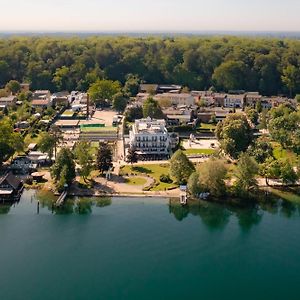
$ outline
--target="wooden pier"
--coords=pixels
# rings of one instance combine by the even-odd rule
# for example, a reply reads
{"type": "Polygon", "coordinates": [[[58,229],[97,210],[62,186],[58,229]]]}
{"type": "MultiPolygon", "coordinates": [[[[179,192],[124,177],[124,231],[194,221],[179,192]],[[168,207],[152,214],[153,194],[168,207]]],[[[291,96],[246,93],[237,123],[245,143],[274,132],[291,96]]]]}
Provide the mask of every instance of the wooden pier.
{"type": "Polygon", "coordinates": [[[55,204],[56,207],[60,207],[64,202],[64,201],[67,196],[68,192],[66,189],[59,197],[55,203],[55,204]]]}

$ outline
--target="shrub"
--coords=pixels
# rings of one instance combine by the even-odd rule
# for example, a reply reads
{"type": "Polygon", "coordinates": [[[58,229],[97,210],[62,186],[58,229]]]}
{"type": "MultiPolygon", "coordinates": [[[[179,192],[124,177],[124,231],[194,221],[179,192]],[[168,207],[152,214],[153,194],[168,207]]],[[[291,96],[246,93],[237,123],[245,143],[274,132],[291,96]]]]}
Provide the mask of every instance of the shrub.
{"type": "Polygon", "coordinates": [[[167,174],[162,174],[160,177],[160,181],[164,183],[169,183],[169,184],[173,182],[173,181],[168,174],[166,175],[167,174]]]}

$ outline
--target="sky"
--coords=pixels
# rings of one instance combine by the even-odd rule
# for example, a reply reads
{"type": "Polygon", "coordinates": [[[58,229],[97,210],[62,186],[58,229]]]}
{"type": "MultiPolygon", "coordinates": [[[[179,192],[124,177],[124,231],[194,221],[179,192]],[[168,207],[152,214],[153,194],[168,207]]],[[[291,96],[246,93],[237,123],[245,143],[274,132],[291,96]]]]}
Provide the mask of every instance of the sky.
{"type": "Polygon", "coordinates": [[[110,31],[127,32],[145,32],[160,31],[165,32],[206,31],[300,31],[300,0],[17,0],[0,0],[1,13],[0,24],[0,31],[36,31],[40,32],[51,31],[81,31],[104,32],[110,31]]]}

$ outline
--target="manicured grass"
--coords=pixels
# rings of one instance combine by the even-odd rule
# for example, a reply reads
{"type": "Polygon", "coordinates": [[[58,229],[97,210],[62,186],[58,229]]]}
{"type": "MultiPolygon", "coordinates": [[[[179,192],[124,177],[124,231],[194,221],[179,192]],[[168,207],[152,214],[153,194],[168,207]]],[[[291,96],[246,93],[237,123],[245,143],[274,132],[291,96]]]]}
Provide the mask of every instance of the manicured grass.
{"type": "Polygon", "coordinates": [[[201,123],[200,127],[198,128],[201,129],[209,129],[213,131],[216,129],[216,125],[215,124],[201,123]]]}
{"type": "Polygon", "coordinates": [[[169,164],[148,164],[146,165],[136,165],[132,167],[128,165],[129,166],[124,166],[121,170],[121,175],[129,174],[141,175],[141,174],[145,175],[149,175],[151,177],[155,179],[158,184],[158,185],[150,190],[155,191],[163,191],[163,190],[172,188],[177,187],[177,185],[173,183],[169,184],[160,182],[160,176],[163,174],[169,174],[169,164]]]}
{"type": "Polygon", "coordinates": [[[82,133],[83,132],[115,132],[113,133],[117,132],[118,128],[117,127],[113,127],[109,126],[107,127],[83,127],[80,129],[82,133]]]}
{"type": "Polygon", "coordinates": [[[144,178],[136,176],[132,177],[127,178],[126,183],[129,185],[143,186],[144,185],[147,183],[147,180],[144,178]]]}
{"type": "Polygon", "coordinates": [[[213,149],[188,149],[183,151],[186,155],[211,155],[215,153],[217,151],[213,149]]]}

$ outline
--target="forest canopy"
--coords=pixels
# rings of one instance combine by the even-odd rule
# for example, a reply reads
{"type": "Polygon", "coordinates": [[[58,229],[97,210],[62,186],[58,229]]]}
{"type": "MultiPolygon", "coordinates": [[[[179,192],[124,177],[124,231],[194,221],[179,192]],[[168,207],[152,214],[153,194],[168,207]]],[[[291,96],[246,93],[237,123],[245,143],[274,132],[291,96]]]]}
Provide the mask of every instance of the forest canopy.
{"type": "Polygon", "coordinates": [[[203,90],[213,88],[219,91],[227,91],[231,89],[236,89],[250,91],[258,91],[264,95],[274,95],[279,94],[294,95],[300,92],[300,40],[230,37],[179,37],[175,38],[149,37],[145,38],[125,37],[56,38],[52,37],[19,37],[21,38],[0,39],[0,87],[4,87],[8,81],[13,80],[31,82],[32,89],[49,89],[53,92],[60,90],[86,90],[99,79],[107,79],[120,82],[124,85],[128,78],[135,78],[148,83],[174,83],[183,85],[191,89],[203,90]]]}

